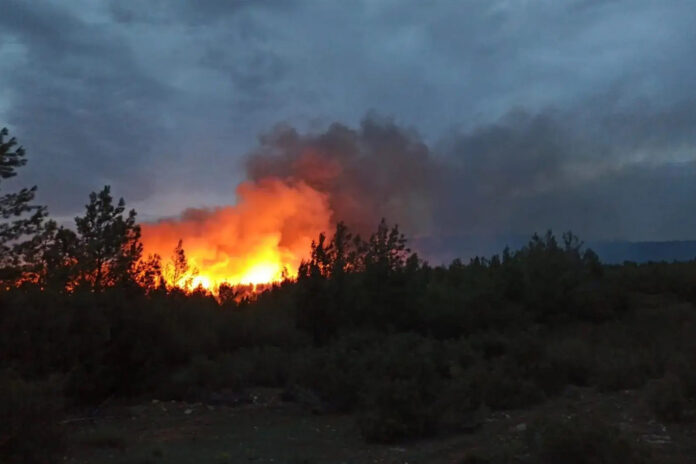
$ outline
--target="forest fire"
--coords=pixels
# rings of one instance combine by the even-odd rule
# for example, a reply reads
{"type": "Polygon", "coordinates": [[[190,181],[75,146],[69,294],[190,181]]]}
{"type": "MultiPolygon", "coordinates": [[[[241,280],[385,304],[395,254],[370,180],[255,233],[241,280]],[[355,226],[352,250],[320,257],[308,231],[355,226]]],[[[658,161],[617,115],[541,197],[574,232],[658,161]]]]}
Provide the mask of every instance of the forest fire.
{"type": "Polygon", "coordinates": [[[164,220],[142,226],[142,239],[145,255],[158,254],[164,259],[163,275],[168,285],[190,290],[201,286],[213,292],[222,284],[235,285],[255,285],[280,281],[285,276],[294,277],[301,260],[307,257],[312,240],[330,227],[331,214],[326,195],[301,181],[293,182],[270,177],[256,182],[243,182],[237,189],[238,201],[236,205],[210,209],[190,209],[183,212],[180,218],[164,220]],[[169,260],[180,241],[188,263],[188,269],[176,268],[176,258],[169,260]]]}
{"type": "Polygon", "coordinates": [[[411,232],[417,232],[429,223],[429,199],[434,171],[437,167],[424,144],[414,135],[388,122],[366,119],[357,131],[336,123],[322,133],[302,135],[291,128],[281,126],[260,138],[261,145],[246,157],[247,180],[237,188],[237,205],[208,209],[188,209],[180,217],[142,225],[144,256],[159,254],[164,262],[164,277],[168,285],[191,290],[201,286],[215,292],[219,285],[253,285],[280,281],[284,276],[295,277],[300,262],[309,255],[311,242],[322,232],[331,232],[337,221],[343,221],[357,234],[368,235],[384,216],[397,222],[411,232]],[[172,265],[170,258],[180,240],[190,267],[185,271],[172,265]]]}

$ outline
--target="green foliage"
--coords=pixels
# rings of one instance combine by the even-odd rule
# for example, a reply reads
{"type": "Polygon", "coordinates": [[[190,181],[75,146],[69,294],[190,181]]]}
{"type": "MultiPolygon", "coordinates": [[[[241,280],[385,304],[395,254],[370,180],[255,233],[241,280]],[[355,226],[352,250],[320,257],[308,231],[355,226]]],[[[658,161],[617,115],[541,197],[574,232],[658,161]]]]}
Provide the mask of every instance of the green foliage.
{"type": "Polygon", "coordinates": [[[548,343],[545,350],[546,365],[539,371],[540,381],[545,391],[550,392],[558,391],[566,385],[586,386],[590,384],[592,372],[595,366],[595,360],[591,342],[581,336],[567,336],[548,343]]]}
{"type": "Polygon", "coordinates": [[[137,264],[142,254],[142,245],[139,241],[140,229],[135,220],[136,214],[133,209],[125,215],[125,203],[122,198],[115,204],[108,185],[100,193],[92,192],[83,217],[76,217],[75,221],[78,238],[77,258],[78,268],[78,285],[86,285],[99,292],[104,288],[133,280],[137,264]]]}
{"type": "Polygon", "coordinates": [[[86,446],[96,448],[104,448],[122,451],[126,448],[127,442],[123,432],[113,427],[107,427],[99,429],[93,429],[78,438],[79,443],[86,446]]]}
{"type": "MultiPolygon", "coordinates": [[[[31,269],[31,263],[28,259],[33,253],[31,237],[41,231],[44,219],[47,215],[46,208],[32,204],[36,193],[36,186],[29,188],[23,188],[16,192],[0,194],[0,285],[4,283],[10,283],[21,277],[23,273],[31,269]]],[[[21,146],[17,147],[16,138],[5,139],[9,131],[4,127],[0,131],[0,181],[16,176],[17,170],[26,164],[25,151],[21,146]]]]}
{"type": "Polygon", "coordinates": [[[696,340],[692,340],[683,350],[683,352],[673,356],[668,367],[668,373],[675,376],[680,379],[683,389],[683,393],[686,398],[690,400],[696,400],[696,340]]]}
{"type": "Polygon", "coordinates": [[[534,381],[523,372],[523,368],[507,360],[499,360],[490,362],[472,371],[472,382],[475,386],[475,390],[484,404],[494,410],[523,408],[537,404],[544,400],[544,392],[534,381]]]}
{"type": "Polygon", "coordinates": [[[406,241],[396,225],[390,228],[383,219],[376,232],[366,241],[349,233],[345,225],[339,222],[333,237],[329,240],[322,234],[312,245],[310,261],[301,263],[298,274],[297,326],[310,332],[316,345],[325,344],[342,330],[362,327],[386,329],[391,327],[401,331],[412,331],[421,326],[420,304],[426,284],[422,262],[406,248],[406,241]]]}
{"type": "Polygon", "coordinates": [[[10,464],[14,463],[23,464],[57,462],[59,453],[64,449],[64,439],[60,423],[61,406],[62,400],[58,386],[55,381],[48,382],[27,382],[15,372],[10,370],[0,370],[0,434],[0,461],[10,464]]]}
{"type": "Polygon", "coordinates": [[[193,284],[193,279],[198,275],[198,270],[189,265],[183,245],[182,240],[179,240],[173,252],[169,262],[165,265],[162,273],[169,281],[177,284],[172,288],[176,291],[176,287],[190,289],[193,284]]]}
{"type": "Polygon", "coordinates": [[[543,464],[556,464],[560,463],[575,464],[593,464],[597,463],[614,464],[647,464],[651,461],[647,452],[638,446],[618,429],[595,417],[577,416],[566,420],[552,420],[536,424],[530,431],[529,436],[530,447],[537,458],[536,462],[543,464]]]}
{"type": "Polygon", "coordinates": [[[552,232],[548,231],[545,236],[534,235],[528,245],[515,253],[504,258],[502,266],[509,268],[508,273],[510,279],[506,286],[508,295],[514,299],[519,298],[534,315],[537,320],[544,321],[568,317],[564,312],[572,304],[571,294],[583,282],[591,281],[599,277],[601,272],[597,256],[591,250],[581,253],[582,244],[576,236],[569,232],[562,235],[563,246],[560,246],[552,232]]]}
{"type": "Polygon", "coordinates": [[[197,400],[204,399],[209,392],[223,391],[241,391],[249,387],[282,387],[286,386],[291,375],[291,370],[295,362],[293,355],[276,347],[268,346],[242,348],[232,353],[226,353],[214,359],[203,355],[196,356],[188,363],[173,371],[162,384],[155,386],[155,392],[159,398],[166,399],[189,400],[197,400]]]}
{"type": "Polygon", "coordinates": [[[42,229],[33,236],[29,242],[30,246],[25,248],[24,261],[29,264],[24,272],[31,274],[31,280],[43,288],[55,292],[65,292],[72,284],[77,270],[78,260],[77,262],[79,244],[77,235],[73,231],[62,226],[58,226],[55,221],[49,220],[43,225],[42,229]]]}
{"type": "Polygon", "coordinates": [[[634,351],[631,346],[624,348],[618,348],[608,349],[604,352],[604,356],[598,358],[595,370],[595,382],[601,391],[615,391],[638,388],[644,384],[650,376],[650,371],[652,367],[648,360],[641,356],[641,353],[634,351]]]}
{"type": "Polygon", "coordinates": [[[379,338],[370,333],[356,333],[339,339],[331,345],[320,349],[308,350],[298,357],[297,364],[293,372],[292,381],[317,393],[332,409],[343,412],[353,410],[359,406],[361,393],[374,372],[374,368],[379,360],[379,338]]]}
{"type": "Polygon", "coordinates": [[[392,442],[415,437],[421,437],[434,432],[442,412],[437,400],[442,389],[442,375],[437,366],[439,346],[414,335],[404,334],[392,337],[380,347],[380,358],[372,360],[378,365],[372,367],[371,380],[364,382],[363,403],[364,412],[359,421],[360,430],[367,440],[379,442],[392,442]]]}
{"type": "MultiPolygon", "coordinates": [[[[366,241],[352,234],[340,222],[331,237],[322,235],[313,243],[309,260],[301,264],[297,280],[269,286],[261,293],[244,296],[239,288],[223,287],[216,298],[202,289],[190,292],[164,286],[162,274],[184,279],[193,275],[181,243],[169,263],[154,255],[143,259],[134,212],[126,213],[123,201],[114,202],[108,187],[91,195],[84,217],[76,218],[76,233],[48,220],[30,239],[31,245],[20,259],[31,264],[32,280],[0,292],[0,368],[13,367],[23,378],[44,379],[54,374],[65,375],[64,395],[74,405],[100,403],[107,399],[151,394],[164,399],[204,400],[216,395],[237,395],[246,388],[260,386],[284,388],[286,398],[309,406],[315,412],[333,411],[358,413],[360,429],[367,440],[386,442],[413,439],[443,430],[470,430],[480,425],[482,411],[526,408],[561,393],[568,384],[608,391],[642,387],[647,381],[646,400],[657,416],[676,421],[680,405],[696,395],[693,331],[696,320],[691,301],[696,264],[606,267],[569,232],[559,242],[550,232],[516,251],[432,268],[408,250],[403,234],[383,221],[366,241]],[[655,292],[654,305],[643,291],[655,292]]],[[[571,424],[569,448],[582,451],[591,437],[584,424],[571,424]]],[[[550,430],[534,446],[551,457],[565,444],[550,430]]],[[[599,443],[597,456],[611,456],[620,440],[599,443]]]]}
{"type": "Polygon", "coordinates": [[[336,411],[360,411],[359,427],[368,440],[380,442],[392,442],[436,432],[442,425],[448,429],[456,418],[466,421],[468,415],[480,405],[468,389],[458,388],[458,381],[474,361],[475,355],[465,340],[442,342],[407,333],[384,337],[374,332],[360,332],[339,339],[329,346],[297,355],[292,381],[318,394],[325,405],[336,411]]]}
{"type": "Polygon", "coordinates": [[[646,385],[645,394],[645,400],[648,406],[658,419],[670,422],[679,422],[685,418],[685,414],[688,404],[683,392],[683,385],[679,378],[673,375],[666,375],[665,377],[651,381],[646,385]]]}

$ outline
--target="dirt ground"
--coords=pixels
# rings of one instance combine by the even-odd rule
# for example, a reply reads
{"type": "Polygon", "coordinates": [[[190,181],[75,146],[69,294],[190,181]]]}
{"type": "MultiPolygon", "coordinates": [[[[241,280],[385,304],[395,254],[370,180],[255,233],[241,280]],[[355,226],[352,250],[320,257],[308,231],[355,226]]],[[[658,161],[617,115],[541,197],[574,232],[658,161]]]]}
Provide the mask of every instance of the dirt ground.
{"type": "Polygon", "coordinates": [[[233,407],[154,400],[136,405],[110,405],[93,418],[76,417],[65,422],[71,445],[64,462],[75,463],[153,464],[160,463],[207,463],[346,464],[377,463],[394,464],[486,462],[473,458],[506,455],[520,462],[529,462],[524,440],[538,421],[551,416],[596,413],[601,414],[651,451],[658,462],[673,463],[696,462],[696,427],[692,425],[670,425],[657,422],[642,408],[635,392],[630,391],[609,395],[601,395],[586,389],[573,389],[562,397],[545,403],[534,409],[485,414],[479,430],[409,443],[390,445],[367,444],[362,438],[351,415],[316,415],[295,404],[282,402],[278,391],[259,389],[252,394],[253,403],[233,407]]]}

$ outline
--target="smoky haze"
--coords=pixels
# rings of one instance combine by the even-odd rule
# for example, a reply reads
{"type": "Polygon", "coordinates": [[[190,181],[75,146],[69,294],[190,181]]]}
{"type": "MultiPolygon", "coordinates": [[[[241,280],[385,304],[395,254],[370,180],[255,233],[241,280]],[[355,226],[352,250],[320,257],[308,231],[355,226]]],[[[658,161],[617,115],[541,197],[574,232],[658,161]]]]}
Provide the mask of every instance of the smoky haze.
{"type": "Polygon", "coordinates": [[[300,0],[146,2],[131,0],[88,1],[4,0],[0,6],[0,122],[27,148],[29,163],[10,187],[38,184],[38,200],[48,205],[52,214],[67,223],[82,210],[88,193],[108,184],[135,209],[144,223],[178,216],[188,208],[211,212],[240,203],[237,185],[270,177],[305,183],[326,197],[333,221],[344,220],[363,233],[383,216],[417,238],[441,238],[451,257],[460,251],[449,243],[479,243],[492,237],[527,236],[535,231],[571,229],[585,240],[668,240],[696,238],[696,60],[696,9],[689,1],[589,0],[514,2],[495,0],[483,2],[366,0],[327,2],[300,0]]]}
{"type": "Polygon", "coordinates": [[[259,146],[246,157],[247,176],[255,182],[270,176],[293,181],[300,180],[328,196],[334,220],[342,220],[363,233],[372,229],[383,216],[417,237],[460,237],[464,240],[527,234],[548,229],[569,230],[594,240],[667,238],[684,239],[696,236],[696,220],[691,213],[696,205],[696,166],[693,149],[696,143],[696,104],[690,102],[659,109],[644,105],[599,105],[591,101],[583,107],[565,111],[552,109],[533,114],[520,109],[511,111],[494,124],[478,126],[470,130],[454,130],[430,147],[414,129],[400,126],[391,119],[368,115],[357,129],[336,123],[323,132],[303,134],[285,124],[260,137],[259,146]]]}
{"type": "Polygon", "coordinates": [[[439,175],[439,169],[427,146],[416,133],[399,127],[392,121],[371,116],[364,119],[360,127],[353,129],[338,123],[333,124],[324,132],[307,136],[288,126],[280,126],[260,137],[260,146],[247,157],[246,167],[250,180],[259,181],[270,176],[292,181],[302,181],[328,196],[333,222],[343,221],[362,234],[371,232],[382,217],[398,222],[412,233],[426,232],[429,227],[435,183],[439,175]]]}

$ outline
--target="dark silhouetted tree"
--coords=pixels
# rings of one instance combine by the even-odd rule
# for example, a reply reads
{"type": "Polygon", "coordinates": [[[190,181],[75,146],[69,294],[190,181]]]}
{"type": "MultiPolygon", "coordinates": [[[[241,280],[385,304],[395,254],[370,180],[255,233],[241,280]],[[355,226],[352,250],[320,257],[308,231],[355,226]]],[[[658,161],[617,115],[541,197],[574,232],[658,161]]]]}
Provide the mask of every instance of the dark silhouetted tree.
{"type": "Polygon", "coordinates": [[[228,309],[233,309],[237,308],[237,301],[241,294],[240,291],[233,286],[227,283],[223,282],[218,289],[218,300],[221,307],[228,309]]]}
{"type": "Polygon", "coordinates": [[[72,288],[77,270],[78,244],[77,235],[71,230],[59,225],[54,221],[49,219],[44,225],[42,229],[34,235],[29,246],[25,247],[24,261],[31,264],[27,272],[33,276],[31,280],[37,283],[42,288],[61,292],[72,288]]]}
{"type": "Polygon", "coordinates": [[[317,241],[312,241],[310,259],[301,263],[298,270],[298,282],[299,288],[297,322],[298,327],[311,333],[315,345],[319,345],[325,342],[335,331],[335,326],[333,319],[335,315],[332,309],[328,286],[331,264],[330,259],[331,245],[326,243],[326,237],[322,232],[317,241]]]}
{"type": "Polygon", "coordinates": [[[79,242],[78,255],[78,263],[79,267],[78,284],[88,286],[97,291],[110,286],[136,281],[137,264],[142,254],[142,245],[140,241],[140,228],[136,223],[136,212],[132,210],[125,214],[125,201],[121,198],[115,205],[108,185],[102,191],[90,193],[90,201],[86,206],[85,216],[75,218],[79,242]]]}
{"type": "Polygon", "coordinates": [[[399,231],[398,226],[389,227],[384,219],[382,219],[377,230],[370,238],[367,244],[367,248],[364,259],[365,261],[365,267],[368,272],[375,272],[379,274],[387,274],[403,267],[409,255],[410,251],[406,245],[407,241],[404,235],[399,231]]]}
{"type": "Polygon", "coordinates": [[[161,257],[157,254],[150,255],[145,259],[140,260],[137,265],[136,278],[137,283],[144,289],[146,293],[150,293],[154,291],[166,289],[163,275],[161,257]]]}
{"type": "MultiPolygon", "coordinates": [[[[43,225],[43,221],[47,213],[45,207],[32,204],[36,191],[36,186],[29,188],[23,188],[16,192],[0,194],[0,280],[15,280],[23,274],[29,264],[26,260],[26,255],[30,253],[31,237],[40,231],[43,225]]],[[[18,147],[14,137],[7,140],[8,130],[3,127],[0,131],[0,182],[13,177],[17,175],[17,170],[26,164],[25,151],[21,146],[18,147]]]]}
{"type": "Polygon", "coordinates": [[[191,289],[194,279],[198,273],[198,269],[191,267],[186,256],[182,240],[179,240],[177,245],[174,250],[170,259],[165,268],[165,276],[172,287],[178,287],[186,289],[191,289]]]}

